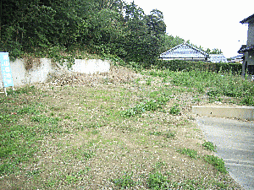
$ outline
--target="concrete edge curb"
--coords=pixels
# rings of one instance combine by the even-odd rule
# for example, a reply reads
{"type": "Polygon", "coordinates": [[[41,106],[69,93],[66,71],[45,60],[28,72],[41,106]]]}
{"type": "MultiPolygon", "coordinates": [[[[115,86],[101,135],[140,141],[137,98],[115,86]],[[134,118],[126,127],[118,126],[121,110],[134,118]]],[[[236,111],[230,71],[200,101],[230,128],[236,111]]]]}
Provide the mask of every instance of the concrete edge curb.
{"type": "Polygon", "coordinates": [[[202,116],[219,117],[225,117],[232,118],[243,119],[253,121],[254,119],[254,107],[250,106],[241,106],[235,107],[217,106],[192,106],[192,113],[195,114],[202,116]]]}

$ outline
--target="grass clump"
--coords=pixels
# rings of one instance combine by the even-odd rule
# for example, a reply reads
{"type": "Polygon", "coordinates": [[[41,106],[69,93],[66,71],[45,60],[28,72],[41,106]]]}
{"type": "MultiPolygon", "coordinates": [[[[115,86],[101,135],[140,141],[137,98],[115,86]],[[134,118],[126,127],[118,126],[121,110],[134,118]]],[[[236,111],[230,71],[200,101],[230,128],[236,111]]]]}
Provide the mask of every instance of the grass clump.
{"type": "Polygon", "coordinates": [[[121,114],[124,117],[132,117],[136,115],[139,115],[145,112],[146,111],[156,111],[158,109],[162,108],[162,106],[166,104],[166,103],[169,99],[167,97],[163,96],[161,97],[159,97],[156,99],[147,100],[138,104],[132,108],[122,111],[121,114]]]}
{"type": "Polygon", "coordinates": [[[149,135],[160,136],[162,136],[166,138],[174,138],[176,136],[176,132],[172,131],[162,131],[164,132],[158,131],[153,131],[155,132],[150,132],[149,135]]]}
{"type": "Polygon", "coordinates": [[[215,145],[211,142],[205,141],[207,142],[205,142],[201,145],[206,149],[212,151],[214,151],[215,153],[216,149],[216,145],[215,145]]]}
{"type": "Polygon", "coordinates": [[[175,115],[179,115],[180,113],[180,109],[179,104],[175,104],[172,108],[171,106],[170,113],[170,114],[175,115]]]}
{"type": "Polygon", "coordinates": [[[117,179],[113,179],[112,181],[116,186],[122,188],[120,189],[125,188],[132,187],[136,185],[138,183],[136,182],[132,179],[133,175],[133,173],[129,174],[127,173],[125,174],[121,177],[117,179]]]}
{"type": "Polygon", "coordinates": [[[150,173],[147,180],[147,186],[151,189],[158,190],[165,189],[169,188],[171,183],[167,176],[163,175],[161,172],[157,171],[154,173],[150,173]]]}
{"type": "Polygon", "coordinates": [[[83,156],[85,160],[87,160],[91,158],[95,155],[95,153],[91,151],[87,151],[83,153],[83,156]]]}
{"type": "Polygon", "coordinates": [[[22,114],[20,115],[25,114],[35,114],[33,115],[38,114],[41,112],[34,106],[28,105],[26,106],[25,106],[17,110],[17,114],[22,114]]]}
{"type": "Polygon", "coordinates": [[[192,149],[186,148],[188,149],[185,148],[181,149],[180,149],[176,151],[180,153],[188,156],[195,159],[198,157],[197,153],[198,152],[192,149]]]}
{"type": "Polygon", "coordinates": [[[226,173],[224,174],[228,173],[227,169],[225,168],[225,164],[222,158],[220,158],[216,156],[210,155],[206,155],[204,158],[205,161],[212,165],[219,171],[222,173],[226,173]]]}

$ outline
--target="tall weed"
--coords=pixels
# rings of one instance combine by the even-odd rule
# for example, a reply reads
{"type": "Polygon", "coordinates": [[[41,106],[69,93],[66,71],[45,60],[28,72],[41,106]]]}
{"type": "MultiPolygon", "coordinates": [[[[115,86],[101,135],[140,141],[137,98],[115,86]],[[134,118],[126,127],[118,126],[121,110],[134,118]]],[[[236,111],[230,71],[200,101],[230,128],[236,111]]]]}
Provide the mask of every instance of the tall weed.
{"type": "Polygon", "coordinates": [[[253,101],[254,93],[254,83],[246,79],[244,80],[241,76],[233,75],[232,76],[231,72],[225,73],[219,73],[204,71],[196,70],[176,72],[171,71],[168,69],[163,70],[153,70],[148,73],[152,76],[161,77],[165,78],[166,77],[170,79],[168,79],[174,86],[181,86],[188,87],[196,89],[198,93],[203,93],[207,92],[208,97],[217,97],[222,96],[235,97],[244,98],[240,103],[247,105],[254,105],[254,99],[253,101]]]}

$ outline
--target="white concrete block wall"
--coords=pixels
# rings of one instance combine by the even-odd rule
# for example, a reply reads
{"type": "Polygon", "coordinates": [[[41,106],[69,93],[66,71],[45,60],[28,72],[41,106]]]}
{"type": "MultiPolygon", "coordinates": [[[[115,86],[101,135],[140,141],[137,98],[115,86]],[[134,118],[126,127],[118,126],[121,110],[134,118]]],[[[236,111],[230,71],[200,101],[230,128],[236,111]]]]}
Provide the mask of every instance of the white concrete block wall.
{"type": "MultiPolygon", "coordinates": [[[[14,62],[10,62],[12,73],[13,80],[14,84],[14,87],[18,87],[23,85],[37,83],[42,83],[46,81],[49,73],[54,72],[61,72],[60,69],[52,64],[51,59],[43,58],[40,59],[40,64],[36,63],[35,65],[39,65],[34,67],[27,71],[25,68],[25,65],[24,60],[20,59],[15,60],[14,62]]],[[[75,63],[69,71],[74,72],[84,73],[88,74],[99,73],[109,72],[110,68],[110,62],[108,61],[104,61],[96,59],[85,60],[77,59],[76,58],[75,63]]],[[[0,72],[0,88],[3,88],[2,81],[2,77],[0,72]]],[[[67,69],[66,67],[62,67],[61,69],[67,69]]]]}
{"type": "Polygon", "coordinates": [[[41,83],[46,81],[47,79],[48,73],[53,72],[54,70],[54,68],[52,68],[51,60],[46,58],[43,58],[41,59],[40,60],[41,63],[40,63],[39,67],[36,67],[36,66],[27,72],[27,77],[26,77],[28,80],[28,84],[35,83],[41,83]]]}
{"type": "MultiPolygon", "coordinates": [[[[16,60],[15,61],[15,62],[10,61],[11,70],[12,74],[13,82],[14,82],[14,86],[19,86],[23,84],[27,84],[27,83],[29,79],[27,78],[26,77],[26,71],[24,63],[22,59],[18,59],[16,60]]],[[[2,89],[2,76],[0,79],[0,85],[2,89]]]]}
{"type": "Polygon", "coordinates": [[[87,74],[98,73],[96,72],[101,73],[108,72],[110,68],[110,62],[106,60],[104,61],[98,59],[84,60],[80,59],[76,59],[75,62],[75,64],[73,65],[71,70],[74,72],[85,73],[87,74]]]}

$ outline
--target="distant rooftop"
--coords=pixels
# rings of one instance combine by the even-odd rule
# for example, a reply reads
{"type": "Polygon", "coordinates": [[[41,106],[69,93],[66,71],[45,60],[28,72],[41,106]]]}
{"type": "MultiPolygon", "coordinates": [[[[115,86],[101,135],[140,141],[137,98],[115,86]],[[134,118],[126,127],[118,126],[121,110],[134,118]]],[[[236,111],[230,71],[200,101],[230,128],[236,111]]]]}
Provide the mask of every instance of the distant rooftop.
{"type": "Polygon", "coordinates": [[[210,53],[209,58],[208,60],[214,63],[219,63],[220,62],[227,63],[228,62],[226,58],[223,54],[211,54],[210,53]]]}
{"type": "Polygon", "coordinates": [[[251,50],[254,50],[254,45],[246,47],[248,46],[244,45],[246,46],[243,45],[238,52],[238,53],[242,53],[247,52],[251,50]]]}
{"type": "Polygon", "coordinates": [[[197,48],[192,45],[191,45],[187,43],[183,43],[183,44],[178,45],[169,50],[165,52],[160,55],[160,58],[165,59],[186,59],[184,60],[191,59],[191,60],[198,59],[206,59],[208,56],[208,54],[200,49],[197,48]]]}
{"type": "Polygon", "coordinates": [[[254,20],[254,14],[246,18],[239,22],[241,23],[241,24],[253,22],[254,20]]]}
{"type": "Polygon", "coordinates": [[[242,59],[243,57],[243,55],[241,54],[234,56],[229,59],[242,59]]]}

